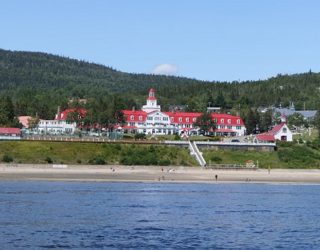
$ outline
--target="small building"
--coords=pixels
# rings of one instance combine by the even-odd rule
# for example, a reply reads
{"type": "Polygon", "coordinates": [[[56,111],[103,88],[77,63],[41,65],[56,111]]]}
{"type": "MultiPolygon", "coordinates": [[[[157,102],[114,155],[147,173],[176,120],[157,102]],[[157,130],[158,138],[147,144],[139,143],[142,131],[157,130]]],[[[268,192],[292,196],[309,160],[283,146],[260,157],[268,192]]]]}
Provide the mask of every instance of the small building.
{"type": "Polygon", "coordinates": [[[39,134],[59,135],[62,134],[73,134],[76,130],[77,126],[77,122],[71,117],[72,113],[75,113],[78,117],[78,119],[82,119],[84,118],[86,114],[86,110],[84,109],[79,109],[73,108],[75,109],[67,109],[62,112],[58,111],[56,115],[54,120],[46,120],[40,119],[38,125],[37,129],[36,129],[39,134]]]}
{"type": "Polygon", "coordinates": [[[296,113],[301,114],[305,120],[309,122],[313,121],[317,113],[317,110],[296,110],[294,105],[293,102],[292,102],[289,108],[275,108],[273,113],[281,113],[279,114],[284,115],[287,117],[292,115],[296,113]]]}
{"type": "Polygon", "coordinates": [[[259,134],[255,136],[254,141],[254,142],[259,143],[263,143],[268,142],[273,143],[277,140],[284,141],[293,141],[293,135],[291,131],[288,127],[284,119],[284,117],[282,117],[282,122],[279,124],[273,127],[273,129],[265,133],[259,134]]]}
{"type": "Polygon", "coordinates": [[[1,127],[0,130],[0,140],[20,140],[21,138],[21,132],[20,128],[11,128],[1,127]]]}

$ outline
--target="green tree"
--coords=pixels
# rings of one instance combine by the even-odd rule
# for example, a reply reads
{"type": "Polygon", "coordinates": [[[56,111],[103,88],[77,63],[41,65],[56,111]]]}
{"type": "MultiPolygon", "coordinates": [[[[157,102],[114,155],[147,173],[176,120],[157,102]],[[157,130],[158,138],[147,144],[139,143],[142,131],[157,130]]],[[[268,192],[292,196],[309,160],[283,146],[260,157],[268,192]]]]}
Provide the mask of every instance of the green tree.
{"type": "Polygon", "coordinates": [[[303,115],[299,113],[294,113],[294,114],[287,117],[288,124],[290,128],[297,127],[301,127],[307,125],[307,124],[304,119],[303,115]]]}
{"type": "Polygon", "coordinates": [[[199,116],[194,124],[194,127],[199,127],[200,129],[200,130],[204,131],[205,134],[208,134],[210,132],[214,132],[214,131],[216,128],[216,124],[212,118],[211,114],[207,112],[205,112],[200,116],[199,116]]]}
{"type": "Polygon", "coordinates": [[[263,132],[268,131],[272,124],[272,110],[269,110],[259,116],[260,120],[259,119],[259,124],[260,132],[263,132]]]}
{"type": "Polygon", "coordinates": [[[317,128],[318,132],[318,136],[320,139],[320,105],[319,107],[316,114],[314,121],[314,126],[317,128]]]}

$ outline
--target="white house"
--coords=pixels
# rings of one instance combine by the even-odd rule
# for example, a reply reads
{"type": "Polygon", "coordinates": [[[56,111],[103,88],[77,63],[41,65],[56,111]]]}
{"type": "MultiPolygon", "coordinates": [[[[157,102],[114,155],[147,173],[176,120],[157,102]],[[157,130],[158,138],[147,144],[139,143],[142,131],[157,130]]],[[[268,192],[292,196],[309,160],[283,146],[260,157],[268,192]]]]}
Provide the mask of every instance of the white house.
{"type": "Polygon", "coordinates": [[[76,127],[76,122],[71,122],[64,120],[46,120],[40,119],[38,125],[36,129],[39,134],[48,134],[52,135],[63,134],[72,134],[74,133],[77,126],[76,127]]]}
{"type": "Polygon", "coordinates": [[[293,141],[293,135],[291,131],[287,125],[286,122],[285,116],[282,116],[281,119],[282,122],[274,127],[273,128],[273,129],[265,133],[260,134],[256,135],[254,141],[258,143],[259,142],[275,142],[276,140],[285,141],[293,141]]]}
{"type": "Polygon", "coordinates": [[[74,134],[74,131],[75,133],[77,127],[77,123],[71,119],[70,120],[69,114],[73,113],[77,113],[80,119],[86,116],[86,110],[84,109],[67,109],[62,112],[58,111],[56,115],[54,120],[46,120],[40,119],[37,127],[36,130],[39,134],[48,134],[52,135],[63,134],[74,134]]]}

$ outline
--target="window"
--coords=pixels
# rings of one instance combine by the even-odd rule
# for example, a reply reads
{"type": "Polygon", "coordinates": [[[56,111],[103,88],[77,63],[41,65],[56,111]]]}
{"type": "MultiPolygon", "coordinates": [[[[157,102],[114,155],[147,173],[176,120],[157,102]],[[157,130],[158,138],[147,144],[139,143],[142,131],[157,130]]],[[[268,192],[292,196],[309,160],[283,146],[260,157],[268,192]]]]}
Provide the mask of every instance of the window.
{"type": "Polygon", "coordinates": [[[131,115],[130,118],[130,120],[134,120],[134,115],[131,115]]]}
{"type": "Polygon", "coordinates": [[[220,128],[223,129],[226,127],[224,125],[220,125],[220,128]]]}
{"type": "Polygon", "coordinates": [[[186,122],[189,122],[189,118],[190,117],[186,118],[186,122]]]}
{"type": "Polygon", "coordinates": [[[229,119],[227,120],[228,124],[231,124],[231,119],[229,119]]]}
{"type": "Polygon", "coordinates": [[[228,129],[232,129],[232,126],[227,126],[228,129]]]}
{"type": "Polygon", "coordinates": [[[174,122],[174,117],[169,118],[171,119],[171,122],[174,122]]]}
{"type": "Polygon", "coordinates": [[[213,119],[214,123],[217,123],[217,119],[215,118],[213,119]]]}
{"type": "Polygon", "coordinates": [[[236,126],[237,131],[238,130],[241,130],[241,126],[236,126]]]}
{"type": "Polygon", "coordinates": [[[163,121],[168,121],[168,117],[163,117],[163,121]]]}
{"type": "Polygon", "coordinates": [[[237,124],[240,124],[240,119],[237,119],[237,124]]]}
{"type": "Polygon", "coordinates": [[[139,119],[139,121],[142,121],[142,116],[140,114],[139,119]]]}
{"type": "Polygon", "coordinates": [[[221,123],[223,124],[224,123],[224,119],[221,119],[221,123]]]}
{"type": "Polygon", "coordinates": [[[287,133],[287,128],[283,128],[282,131],[283,133],[287,133]]]}
{"type": "Polygon", "coordinates": [[[182,122],[182,117],[179,117],[179,122],[182,122]]]}
{"type": "Polygon", "coordinates": [[[193,119],[193,122],[196,122],[197,118],[195,116],[193,119]]]}
{"type": "Polygon", "coordinates": [[[146,119],[152,121],[153,119],[153,117],[149,117],[146,119]]]}

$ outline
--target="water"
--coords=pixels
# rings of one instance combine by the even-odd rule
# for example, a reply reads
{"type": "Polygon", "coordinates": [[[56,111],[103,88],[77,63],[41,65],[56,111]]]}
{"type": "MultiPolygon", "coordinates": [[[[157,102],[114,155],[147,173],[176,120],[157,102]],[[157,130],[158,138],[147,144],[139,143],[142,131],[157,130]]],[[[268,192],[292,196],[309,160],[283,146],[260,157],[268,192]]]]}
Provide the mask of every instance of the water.
{"type": "Polygon", "coordinates": [[[11,182],[1,181],[0,186],[0,241],[1,249],[41,249],[45,248],[104,249],[250,249],[320,249],[320,186],[314,185],[215,184],[177,184],[143,183],[27,182],[11,182]]]}

